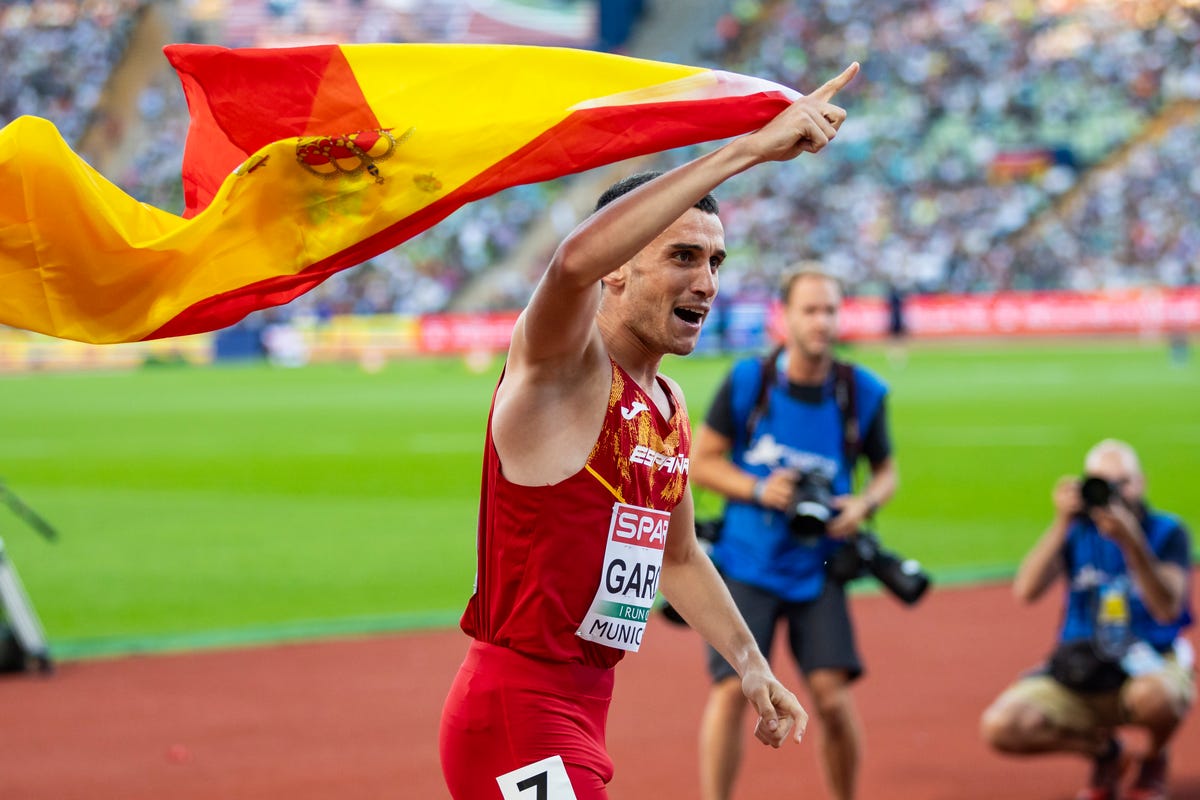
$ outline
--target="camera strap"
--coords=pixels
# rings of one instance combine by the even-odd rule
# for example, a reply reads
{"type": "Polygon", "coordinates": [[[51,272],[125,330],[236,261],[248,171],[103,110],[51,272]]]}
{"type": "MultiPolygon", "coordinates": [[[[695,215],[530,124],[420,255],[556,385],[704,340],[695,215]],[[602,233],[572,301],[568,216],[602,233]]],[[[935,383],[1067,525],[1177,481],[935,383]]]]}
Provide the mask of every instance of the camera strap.
{"type": "MultiPolygon", "coordinates": [[[[856,388],[853,373],[853,367],[850,363],[834,360],[831,366],[834,381],[833,392],[842,422],[843,452],[850,476],[851,492],[854,488],[857,460],[861,452],[861,436],[857,419],[856,388]]],[[[761,362],[761,379],[756,401],[747,419],[746,428],[747,446],[751,440],[758,424],[767,411],[771,388],[780,380],[779,365],[785,349],[782,345],[772,350],[761,362]]]]}

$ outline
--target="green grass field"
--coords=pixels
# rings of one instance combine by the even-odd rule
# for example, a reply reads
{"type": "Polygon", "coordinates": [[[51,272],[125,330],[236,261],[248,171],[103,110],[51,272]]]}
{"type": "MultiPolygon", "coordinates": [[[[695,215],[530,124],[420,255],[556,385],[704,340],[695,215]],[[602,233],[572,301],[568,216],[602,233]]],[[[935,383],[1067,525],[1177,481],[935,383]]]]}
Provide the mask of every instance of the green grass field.
{"type": "MultiPolygon", "coordinates": [[[[352,365],[323,365],[294,370],[255,366],[149,368],[130,374],[43,374],[0,378],[0,479],[59,528],[59,542],[47,543],[1,507],[0,533],[60,657],[453,624],[471,589],[480,456],[487,407],[499,362],[481,374],[470,371],[460,360],[399,361],[372,375],[352,365]]],[[[1153,502],[1200,525],[1200,493],[1194,489],[1200,445],[1200,359],[1174,364],[1158,342],[1055,342],[919,345],[901,366],[879,348],[861,347],[852,354],[890,383],[893,436],[902,479],[900,494],[879,520],[886,544],[925,563],[942,582],[1006,576],[1048,521],[1050,487],[1059,474],[1079,472],[1084,450],[1106,435],[1126,438],[1141,451],[1153,502]]],[[[697,357],[669,361],[665,369],[685,386],[694,417],[701,417],[729,360],[697,357]]],[[[715,497],[699,496],[701,511],[717,509],[715,497]]]]}

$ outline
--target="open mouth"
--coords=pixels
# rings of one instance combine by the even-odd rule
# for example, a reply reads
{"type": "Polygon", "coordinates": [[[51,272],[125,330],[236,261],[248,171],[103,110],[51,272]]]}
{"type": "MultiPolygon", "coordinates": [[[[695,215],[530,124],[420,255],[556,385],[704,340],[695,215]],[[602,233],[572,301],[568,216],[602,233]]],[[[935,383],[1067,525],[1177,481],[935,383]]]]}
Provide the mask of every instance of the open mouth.
{"type": "Polygon", "coordinates": [[[703,321],[706,311],[683,307],[677,307],[674,310],[674,315],[689,325],[698,325],[703,321]]]}

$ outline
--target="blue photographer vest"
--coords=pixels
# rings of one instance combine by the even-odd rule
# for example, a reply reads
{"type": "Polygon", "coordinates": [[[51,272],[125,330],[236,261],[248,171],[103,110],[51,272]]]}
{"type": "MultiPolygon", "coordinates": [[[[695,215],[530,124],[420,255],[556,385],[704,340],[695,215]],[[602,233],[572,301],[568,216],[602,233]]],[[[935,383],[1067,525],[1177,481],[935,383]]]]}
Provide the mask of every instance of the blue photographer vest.
{"type": "MultiPolygon", "coordinates": [[[[852,467],[843,456],[843,425],[834,394],[832,371],[824,387],[820,403],[805,403],[788,393],[785,364],[775,370],[778,377],[769,392],[766,410],[756,425],[751,442],[746,440],[747,421],[758,399],[762,375],[762,359],[752,358],[737,362],[732,373],[732,407],[737,429],[730,458],[734,464],[753,475],[764,477],[777,468],[788,467],[804,472],[819,472],[831,480],[835,496],[851,492],[852,467]]],[[[790,534],[785,514],[750,503],[728,500],[722,533],[712,552],[713,560],[726,577],[762,588],[790,602],[815,599],[824,588],[824,561],[840,544],[826,535],[803,542],[790,534]]],[[[856,365],[853,370],[859,431],[867,431],[880,410],[887,386],[866,370],[856,365]]]]}
{"type": "MultiPolygon", "coordinates": [[[[1097,599],[1116,586],[1129,586],[1130,580],[1122,552],[1116,544],[1102,535],[1090,519],[1082,518],[1074,521],[1069,528],[1063,551],[1069,578],[1068,600],[1058,640],[1065,642],[1094,637],[1097,599]]],[[[1134,637],[1147,642],[1157,650],[1164,651],[1170,648],[1182,629],[1193,622],[1187,601],[1179,618],[1167,624],[1156,622],[1135,592],[1127,592],[1130,628],[1134,637]]],[[[1181,526],[1179,519],[1169,514],[1150,511],[1142,522],[1150,549],[1159,558],[1169,535],[1181,526]]]]}

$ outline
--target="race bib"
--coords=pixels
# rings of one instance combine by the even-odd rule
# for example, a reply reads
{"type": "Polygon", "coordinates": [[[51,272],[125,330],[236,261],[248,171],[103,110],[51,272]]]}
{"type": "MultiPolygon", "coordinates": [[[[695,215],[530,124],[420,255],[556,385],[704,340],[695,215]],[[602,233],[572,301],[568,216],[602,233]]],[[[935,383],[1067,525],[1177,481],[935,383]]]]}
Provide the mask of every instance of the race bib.
{"type": "Polygon", "coordinates": [[[646,624],[655,600],[671,513],[617,502],[614,505],[599,588],[577,633],[583,639],[607,646],[633,652],[639,649],[646,624]]]}
{"type": "Polygon", "coordinates": [[[577,800],[561,757],[556,755],[525,766],[496,778],[504,800],[577,800]]]}

